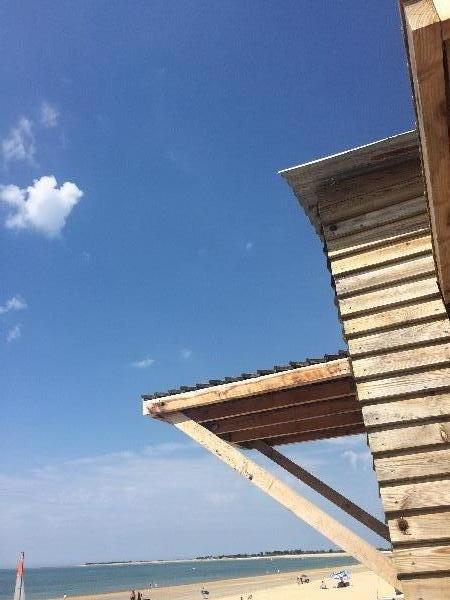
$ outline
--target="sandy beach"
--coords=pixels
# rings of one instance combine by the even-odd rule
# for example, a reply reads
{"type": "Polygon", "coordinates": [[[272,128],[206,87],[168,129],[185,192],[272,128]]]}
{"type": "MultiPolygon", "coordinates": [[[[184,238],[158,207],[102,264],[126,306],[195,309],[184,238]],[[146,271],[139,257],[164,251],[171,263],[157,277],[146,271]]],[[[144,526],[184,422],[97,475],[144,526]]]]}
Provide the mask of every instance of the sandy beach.
{"type": "MultiPolygon", "coordinates": [[[[351,573],[351,587],[340,589],[336,588],[336,582],[329,578],[331,568],[312,570],[306,572],[312,581],[308,584],[298,585],[295,578],[299,573],[283,573],[252,577],[205,582],[205,586],[210,593],[210,600],[246,600],[251,595],[254,600],[335,600],[339,599],[350,600],[377,600],[381,598],[395,598],[394,588],[382,580],[378,576],[359,565],[353,565],[347,568],[351,573]],[[322,579],[329,589],[319,589],[322,579]]],[[[201,583],[147,590],[141,590],[144,599],[159,600],[201,600],[201,583]]],[[[129,591],[85,596],[69,596],[70,600],[129,600],[129,591]]]]}

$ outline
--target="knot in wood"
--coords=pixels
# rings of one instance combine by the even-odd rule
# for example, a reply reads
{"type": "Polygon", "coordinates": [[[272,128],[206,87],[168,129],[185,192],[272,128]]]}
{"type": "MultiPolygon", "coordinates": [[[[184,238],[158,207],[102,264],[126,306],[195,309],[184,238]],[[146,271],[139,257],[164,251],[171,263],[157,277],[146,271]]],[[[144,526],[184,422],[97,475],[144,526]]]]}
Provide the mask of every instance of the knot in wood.
{"type": "Polygon", "coordinates": [[[449,441],[449,434],[445,427],[443,426],[441,426],[440,431],[440,436],[444,443],[448,443],[449,441]]]}
{"type": "Polygon", "coordinates": [[[407,531],[409,527],[409,525],[406,519],[402,517],[400,517],[397,521],[397,525],[399,529],[402,533],[406,534],[407,531]]]}

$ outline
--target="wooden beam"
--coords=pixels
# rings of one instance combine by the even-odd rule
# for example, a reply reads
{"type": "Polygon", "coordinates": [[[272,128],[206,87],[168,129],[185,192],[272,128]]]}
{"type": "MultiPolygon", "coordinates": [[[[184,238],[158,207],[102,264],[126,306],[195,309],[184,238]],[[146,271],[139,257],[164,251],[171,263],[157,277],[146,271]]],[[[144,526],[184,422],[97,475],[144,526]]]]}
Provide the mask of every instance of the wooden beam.
{"type": "MultiPolygon", "coordinates": [[[[291,406],[278,409],[212,421],[205,422],[205,426],[217,435],[265,426],[274,425],[298,421],[304,421],[316,417],[328,415],[336,415],[343,412],[349,412],[362,409],[355,395],[351,395],[340,398],[328,399],[291,406]]],[[[198,422],[198,419],[192,419],[198,422]]]]}
{"type": "Polygon", "coordinates": [[[187,409],[184,411],[189,417],[198,422],[213,421],[233,417],[241,417],[246,415],[250,418],[256,414],[263,414],[263,412],[286,408],[303,407],[310,403],[345,397],[355,394],[355,385],[353,377],[346,378],[306,385],[286,390],[275,391],[260,395],[240,398],[216,404],[187,409]]]}
{"type": "MultiPolygon", "coordinates": [[[[277,437],[269,440],[263,440],[272,445],[277,446],[295,443],[301,443],[309,441],[315,441],[323,439],[328,439],[336,437],[342,437],[366,433],[365,426],[362,422],[355,425],[347,425],[316,431],[311,431],[304,433],[300,433],[277,437]]],[[[246,447],[251,447],[252,443],[250,442],[242,444],[246,447]]]]}
{"type": "Polygon", "coordinates": [[[225,434],[221,434],[223,438],[232,443],[240,443],[257,440],[269,440],[276,445],[276,438],[294,434],[304,434],[310,432],[321,432],[338,427],[342,427],[358,425],[363,425],[363,419],[360,406],[351,412],[314,417],[305,420],[252,428],[225,434]]]}
{"type": "Polygon", "coordinates": [[[294,491],[267,471],[245,456],[239,451],[201,425],[190,419],[181,413],[171,413],[166,415],[165,419],[224,462],[290,511],[318,531],[396,588],[402,588],[390,558],[378,551],[367,542],[337,521],[310,501],[294,491]]]}
{"type": "Polygon", "coordinates": [[[143,406],[144,415],[156,416],[200,406],[219,403],[242,397],[251,396],[291,388],[323,381],[338,379],[352,375],[348,359],[343,358],[262,376],[244,380],[215,386],[156,399],[144,399],[143,406]]]}
{"type": "Polygon", "coordinates": [[[336,505],[348,514],[372,530],[386,540],[390,542],[390,538],[388,526],[383,523],[347,498],[332,488],[299,465],[270,446],[263,442],[254,442],[253,447],[298,479],[310,487],[328,500],[336,505]]]}
{"type": "Polygon", "coordinates": [[[404,0],[400,3],[403,10],[404,27],[419,130],[434,246],[434,250],[440,286],[446,305],[450,300],[450,154],[447,89],[445,66],[446,58],[441,19],[436,9],[438,5],[445,22],[448,15],[448,7],[443,11],[444,2],[428,0],[404,0]]]}

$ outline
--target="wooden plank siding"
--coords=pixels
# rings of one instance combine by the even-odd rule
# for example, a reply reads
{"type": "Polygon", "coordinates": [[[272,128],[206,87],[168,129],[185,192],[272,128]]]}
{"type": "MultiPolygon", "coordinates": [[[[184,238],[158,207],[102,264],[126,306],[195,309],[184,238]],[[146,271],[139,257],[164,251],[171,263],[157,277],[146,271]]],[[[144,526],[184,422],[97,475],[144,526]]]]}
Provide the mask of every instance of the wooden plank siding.
{"type": "Polygon", "coordinates": [[[318,205],[319,216],[343,330],[349,349],[352,369],[377,476],[394,552],[394,560],[400,579],[407,579],[406,598],[418,600],[417,589],[428,590],[424,600],[441,598],[450,567],[450,324],[437,280],[426,198],[418,193],[421,169],[409,158],[407,162],[381,171],[380,176],[351,175],[327,185],[321,183],[318,205]],[[378,192],[385,189],[384,197],[378,192]]]}

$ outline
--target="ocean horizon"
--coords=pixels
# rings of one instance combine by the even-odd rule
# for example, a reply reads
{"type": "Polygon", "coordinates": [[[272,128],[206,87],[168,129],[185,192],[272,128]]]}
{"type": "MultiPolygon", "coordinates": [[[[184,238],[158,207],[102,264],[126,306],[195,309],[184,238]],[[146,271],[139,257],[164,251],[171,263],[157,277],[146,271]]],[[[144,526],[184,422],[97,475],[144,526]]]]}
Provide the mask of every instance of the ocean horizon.
{"type": "MultiPolygon", "coordinates": [[[[343,565],[358,564],[351,556],[330,554],[310,557],[259,557],[212,559],[199,560],[193,559],[136,563],[93,564],[64,567],[50,567],[28,568],[25,572],[25,589],[27,600],[50,600],[79,595],[98,594],[131,589],[147,590],[151,584],[160,587],[197,583],[202,584],[209,581],[287,572],[304,571],[329,567],[330,571],[343,565]]],[[[15,581],[15,569],[0,569],[0,600],[9,600],[13,597],[15,581]]]]}

